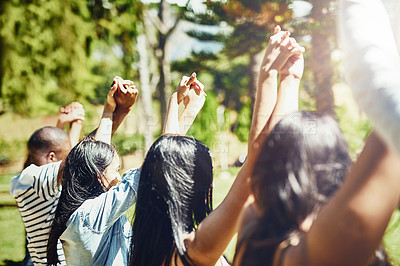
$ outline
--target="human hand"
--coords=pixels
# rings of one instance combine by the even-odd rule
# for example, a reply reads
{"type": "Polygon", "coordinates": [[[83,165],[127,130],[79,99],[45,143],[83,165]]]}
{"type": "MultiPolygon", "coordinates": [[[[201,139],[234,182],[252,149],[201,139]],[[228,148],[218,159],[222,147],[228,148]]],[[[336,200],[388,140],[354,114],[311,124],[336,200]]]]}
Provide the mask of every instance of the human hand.
{"type": "Polygon", "coordinates": [[[112,113],[115,109],[117,105],[116,101],[114,97],[118,89],[118,83],[113,83],[107,95],[106,103],[105,104],[103,113],[108,115],[112,113]]]}
{"type": "MultiPolygon", "coordinates": [[[[204,96],[206,95],[203,89],[204,89],[204,85],[200,82],[197,80],[195,71],[193,72],[190,77],[184,76],[182,78],[176,90],[178,96],[177,98],[178,104],[180,104],[188,94],[190,89],[193,89],[196,93],[198,95],[204,94],[204,96]]],[[[186,99],[187,103],[191,100],[190,99],[186,99]]]]}
{"type": "Polygon", "coordinates": [[[197,115],[203,106],[204,105],[206,93],[204,91],[204,86],[196,77],[196,73],[193,73],[189,79],[189,82],[192,78],[193,80],[190,84],[190,88],[186,92],[183,98],[183,103],[185,107],[184,112],[187,114],[193,115],[197,115]]]}
{"type": "Polygon", "coordinates": [[[73,102],[65,107],[61,107],[59,117],[58,115],[57,127],[64,130],[66,124],[74,122],[76,122],[80,123],[85,120],[85,111],[83,107],[83,105],[78,102],[73,102]]]}
{"type": "MultiPolygon", "coordinates": [[[[301,49],[301,53],[297,53],[289,57],[288,59],[282,68],[281,67],[280,73],[281,77],[292,75],[294,77],[300,80],[302,76],[304,71],[304,60],[303,53],[305,48],[301,49]]],[[[299,44],[292,38],[291,37],[289,41],[293,47],[297,49],[301,48],[299,44]]]]}
{"type": "Polygon", "coordinates": [[[297,44],[294,39],[289,37],[291,32],[285,31],[281,31],[280,26],[276,26],[274,30],[274,35],[271,36],[263,59],[260,73],[265,73],[271,71],[280,71],[290,57],[297,54],[301,54],[304,52],[304,48],[297,44]]]}
{"type": "Polygon", "coordinates": [[[116,84],[118,89],[114,95],[114,98],[116,102],[116,107],[123,110],[130,110],[136,101],[137,100],[138,92],[133,82],[129,80],[124,80],[120,77],[116,76],[113,81],[113,85],[116,84]]]}

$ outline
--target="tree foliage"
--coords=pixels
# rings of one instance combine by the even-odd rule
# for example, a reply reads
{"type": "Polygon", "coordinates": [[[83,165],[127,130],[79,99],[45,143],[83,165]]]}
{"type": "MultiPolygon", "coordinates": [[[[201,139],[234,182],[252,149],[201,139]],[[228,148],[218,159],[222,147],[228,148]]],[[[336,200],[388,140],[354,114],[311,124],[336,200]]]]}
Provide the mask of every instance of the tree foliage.
{"type": "Polygon", "coordinates": [[[93,33],[93,28],[89,21],[90,15],[84,2],[76,0],[55,1],[37,0],[32,1],[24,0],[15,0],[4,3],[0,17],[2,27],[0,33],[2,47],[1,100],[5,107],[19,113],[32,115],[49,111],[74,100],[83,100],[92,95],[94,86],[93,79],[87,58],[90,39],[93,33]]]}

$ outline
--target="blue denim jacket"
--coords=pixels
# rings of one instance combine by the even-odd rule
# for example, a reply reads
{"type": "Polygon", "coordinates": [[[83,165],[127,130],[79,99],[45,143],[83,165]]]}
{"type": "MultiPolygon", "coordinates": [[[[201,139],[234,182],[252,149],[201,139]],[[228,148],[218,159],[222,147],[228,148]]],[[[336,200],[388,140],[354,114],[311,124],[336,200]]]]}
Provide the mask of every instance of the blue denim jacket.
{"type": "Polygon", "coordinates": [[[67,228],[60,237],[62,243],[67,265],[127,265],[128,255],[130,246],[131,226],[124,214],[128,209],[136,203],[137,191],[139,181],[140,173],[138,169],[130,169],[122,177],[122,182],[117,186],[112,188],[98,197],[93,199],[87,200],[72,214],[67,223],[67,228]]]}

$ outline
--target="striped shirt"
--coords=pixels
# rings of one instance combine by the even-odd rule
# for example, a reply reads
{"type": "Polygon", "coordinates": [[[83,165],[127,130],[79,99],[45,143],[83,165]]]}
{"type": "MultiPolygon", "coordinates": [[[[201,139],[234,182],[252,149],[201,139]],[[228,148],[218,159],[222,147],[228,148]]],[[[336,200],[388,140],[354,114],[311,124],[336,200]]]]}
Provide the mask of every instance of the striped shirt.
{"type": "MultiPolygon", "coordinates": [[[[47,259],[46,260],[47,241],[54,214],[56,210],[61,191],[61,187],[57,186],[57,176],[61,161],[55,163],[47,164],[39,167],[33,164],[22,171],[22,173],[14,177],[11,182],[11,194],[16,200],[21,217],[24,224],[27,235],[27,246],[34,265],[46,265],[47,259]]],[[[60,265],[66,265],[61,243],[59,240],[58,247],[58,252],[60,265]]]]}

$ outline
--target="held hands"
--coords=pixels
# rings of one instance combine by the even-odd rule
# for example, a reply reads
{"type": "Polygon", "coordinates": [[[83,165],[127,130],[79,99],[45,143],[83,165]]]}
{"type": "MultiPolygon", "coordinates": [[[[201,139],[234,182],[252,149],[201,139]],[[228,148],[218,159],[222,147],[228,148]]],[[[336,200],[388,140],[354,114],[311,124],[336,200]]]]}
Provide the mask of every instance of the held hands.
{"type": "Polygon", "coordinates": [[[117,89],[114,94],[114,98],[116,103],[116,107],[125,111],[129,111],[137,100],[138,92],[133,82],[129,80],[124,80],[120,77],[116,76],[113,81],[113,82],[112,86],[116,85],[117,89]]]}
{"type": "Polygon", "coordinates": [[[105,112],[111,113],[118,108],[124,112],[129,112],[133,105],[137,99],[138,91],[135,86],[133,82],[129,80],[124,80],[120,77],[116,76],[113,80],[112,86],[111,86],[110,90],[107,95],[107,99],[105,107],[105,112]]]}
{"type": "Polygon", "coordinates": [[[184,112],[187,116],[189,114],[192,115],[197,115],[203,106],[204,105],[206,93],[204,91],[204,86],[198,79],[197,81],[196,73],[192,73],[191,77],[183,76],[181,81],[176,90],[178,95],[177,99],[178,105],[182,102],[185,107],[184,112]]]}
{"type": "Polygon", "coordinates": [[[83,123],[81,122],[85,120],[85,111],[83,107],[83,105],[78,102],[72,102],[72,103],[64,107],[60,107],[60,113],[58,117],[57,125],[60,129],[64,130],[66,124],[71,123],[83,123]]]}
{"type": "Polygon", "coordinates": [[[303,72],[304,67],[302,54],[304,53],[305,49],[297,43],[295,39],[290,37],[290,32],[286,31],[281,31],[280,26],[276,26],[274,30],[274,35],[270,37],[269,41],[264,57],[261,68],[262,73],[273,71],[279,71],[283,75],[287,75],[292,74],[296,76],[301,77],[303,72]]]}
{"type": "Polygon", "coordinates": [[[206,93],[204,91],[204,86],[201,82],[197,80],[195,72],[190,77],[184,76],[182,78],[174,93],[171,95],[168,106],[166,117],[164,124],[163,130],[163,134],[176,134],[185,135],[187,131],[190,127],[198,113],[204,104],[205,100],[206,93]],[[182,102],[185,108],[179,116],[179,104],[182,102]]]}

